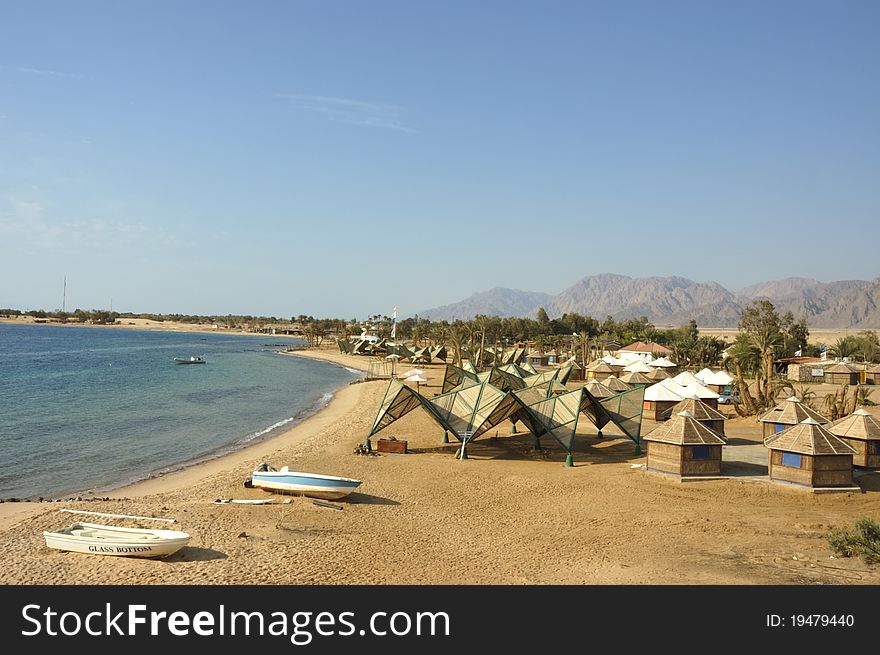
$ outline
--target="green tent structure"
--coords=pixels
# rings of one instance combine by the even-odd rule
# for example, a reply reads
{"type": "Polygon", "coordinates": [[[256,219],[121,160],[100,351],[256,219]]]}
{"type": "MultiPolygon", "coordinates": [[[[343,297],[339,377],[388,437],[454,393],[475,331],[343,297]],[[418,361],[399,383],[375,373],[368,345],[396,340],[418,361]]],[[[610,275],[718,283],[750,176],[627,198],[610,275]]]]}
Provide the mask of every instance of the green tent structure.
{"type": "Polygon", "coordinates": [[[441,389],[441,393],[447,393],[460,385],[464,380],[469,379],[473,381],[479,381],[476,373],[451,364],[446,364],[443,382],[441,389]]]}
{"type": "Polygon", "coordinates": [[[398,380],[391,380],[370,431],[364,442],[369,449],[372,436],[420,406],[444,429],[444,437],[450,433],[461,443],[457,456],[467,460],[467,446],[489,430],[508,420],[515,424],[520,421],[529,428],[538,446],[542,437],[551,436],[566,452],[566,466],[573,466],[572,452],[579,416],[586,415],[600,431],[609,423],[616,425],[626,436],[635,442],[637,455],[641,453],[640,440],[644,387],[640,387],[600,400],[594,397],[584,388],[559,392],[555,377],[519,389],[507,391],[491,383],[488,377],[480,382],[467,377],[454,389],[430,398],[421,395],[398,380]]]}

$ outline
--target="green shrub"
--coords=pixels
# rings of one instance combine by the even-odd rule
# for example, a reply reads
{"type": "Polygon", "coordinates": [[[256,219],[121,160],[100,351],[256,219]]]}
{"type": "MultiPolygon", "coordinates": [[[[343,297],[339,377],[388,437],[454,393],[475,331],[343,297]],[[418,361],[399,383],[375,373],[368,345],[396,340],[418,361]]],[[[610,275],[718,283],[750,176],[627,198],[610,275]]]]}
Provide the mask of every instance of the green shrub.
{"type": "Polygon", "coordinates": [[[866,564],[872,564],[880,562],[880,523],[864,516],[856,520],[853,529],[838,527],[830,527],[827,539],[829,544],[833,551],[840,556],[845,557],[859,556],[866,564]]]}

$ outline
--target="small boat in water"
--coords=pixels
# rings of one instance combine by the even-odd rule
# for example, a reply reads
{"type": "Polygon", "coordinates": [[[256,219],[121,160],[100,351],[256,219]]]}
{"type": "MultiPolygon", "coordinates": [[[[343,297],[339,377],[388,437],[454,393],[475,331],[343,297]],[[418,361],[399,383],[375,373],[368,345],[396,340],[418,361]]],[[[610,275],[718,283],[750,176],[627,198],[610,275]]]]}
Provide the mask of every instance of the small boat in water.
{"type": "Polygon", "coordinates": [[[174,358],[174,362],[177,364],[202,364],[207,362],[200,357],[192,356],[189,358],[174,358]]]}
{"type": "Polygon", "coordinates": [[[57,532],[44,531],[44,536],[47,547],[59,550],[99,555],[150,558],[164,557],[175,553],[187,544],[191,537],[185,532],[173,530],[126,528],[82,522],[78,522],[57,532]]]}
{"type": "Polygon", "coordinates": [[[361,481],[349,478],[309,473],[292,471],[286,466],[277,471],[267,464],[263,463],[252,474],[250,486],[257,487],[269,490],[299,494],[311,497],[333,500],[345,497],[361,485],[361,481]]]}

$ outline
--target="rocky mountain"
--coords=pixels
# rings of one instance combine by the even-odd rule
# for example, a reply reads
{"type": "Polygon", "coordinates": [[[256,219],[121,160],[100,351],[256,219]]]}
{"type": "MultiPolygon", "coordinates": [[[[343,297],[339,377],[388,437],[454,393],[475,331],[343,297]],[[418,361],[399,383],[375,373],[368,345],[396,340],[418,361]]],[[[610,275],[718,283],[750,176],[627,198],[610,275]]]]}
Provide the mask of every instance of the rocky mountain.
{"type": "Polygon", "coordinates": [[[451,322],[458,319],[469,320],[479,314],[504,317],[518,317],[530,315],[540,306],[549,302],[552,298],[551,294],[525,291],[500,287],[496,287],[488,291],[476,293],[461,301],[454,303],[419,312],[419,316],[435,321],[446,320],[451,322]]]}
{"type": "Polygon", "coordinates": [[[533,316],[539,306],[543,306],[552,319],[573,311],[600,319],[609,315],[618,320],[645,316],[657,326],[677,326],[693,319],[703,327],[735,327],[743,308],[753,300],[765,298],[772,301],[780,313],[791,311],[796,317],[805,316],[809,326],[827,328],[880,328],[880,277],[872,281],[848,280],[824,283],[810,278],[789,278],[759,283],[734,293],[715,282],[697,282],[681,277],[657,277],[635,278],[613,274],[602,274],[582,278],[556,296],[499,288],[473,295],[466,300],[419,313],[434,320],[469,319],[478,314],[506,316],[533,316]]]}
{"type": "Polygon", "coordinates": [[[623,275],[603,274],[583,278],[553,298],[545,308],[551,319],[571,312],[586,313],[598,318],[610,315],[619,320],[646,316],[653,321],[659,321],[667,316],[686,314],[695,308],[720,303],[736,303],[735,295],[715,282],[699,283],[680,277],[661,277],[633,278],[623,275]]]}

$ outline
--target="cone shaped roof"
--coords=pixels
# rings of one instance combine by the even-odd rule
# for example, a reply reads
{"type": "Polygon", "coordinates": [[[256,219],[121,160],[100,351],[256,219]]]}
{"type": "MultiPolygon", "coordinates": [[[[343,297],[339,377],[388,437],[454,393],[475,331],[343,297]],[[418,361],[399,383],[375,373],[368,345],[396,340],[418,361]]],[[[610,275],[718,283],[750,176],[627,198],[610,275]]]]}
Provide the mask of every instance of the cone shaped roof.
{"type": "Polygon", "coordinates": [[[880,420],[865,410],[861,408],[854,413],[835,422],[827,427],[829,431],[836,436],[862,440],[880,440],[880,420]]]}
{"type": "Polygon", "coordinates": [[[608,398],[616,393],[597,380],[593,380],[585,385],[587,390],[594,396],[597,398],[608,398]]]}
{"type": "Polygon", "coordinates": [[[759,422],[766,422],[790,425],[796,425],[808,418],[813,419],[821,424],[826,424],[831,421],[803,403],[796,396],[791,396],[761,417],[759,422]]]}
{"type": "Polygon", "coordinates": [[[631,388],[630,386],[616,377],[617,376],[612,375],[602,381],[605,386],[615,392],[627,391],[631,388]]]}
{"type": "Polygon", "coordinates": [[[656,428],[642,439],[646,441],[653,441],[681,445],[722,445],[727,442],[716,432],[697,420],[688,410],[673,415],[670,420],[656,428]]]}
{"type": "Polygon", "coordinates": [[[837,455],[854,454],[855,450],[812,418],[807,418],[798,424],[769,437],[765,441],[765,446],[772,450],[779,450],[810,455],[837,455]]]}
{"type": "Polygon", "coordinates": [[[637,384],[642,384],[647,385],[653,382],[650,378],[643,374],[638,372],[632,372],[621,375],[620,380],[630,385],[637,384]]]}
{"type": "Polygon", "coordinates": [[[699,398],[692,397],[686,398],[673,407],[671,411],[673,416],[684,411],[689,412],[693,417],[699,421],[726,421],[727,417],[700,400],[699,398]]]}

